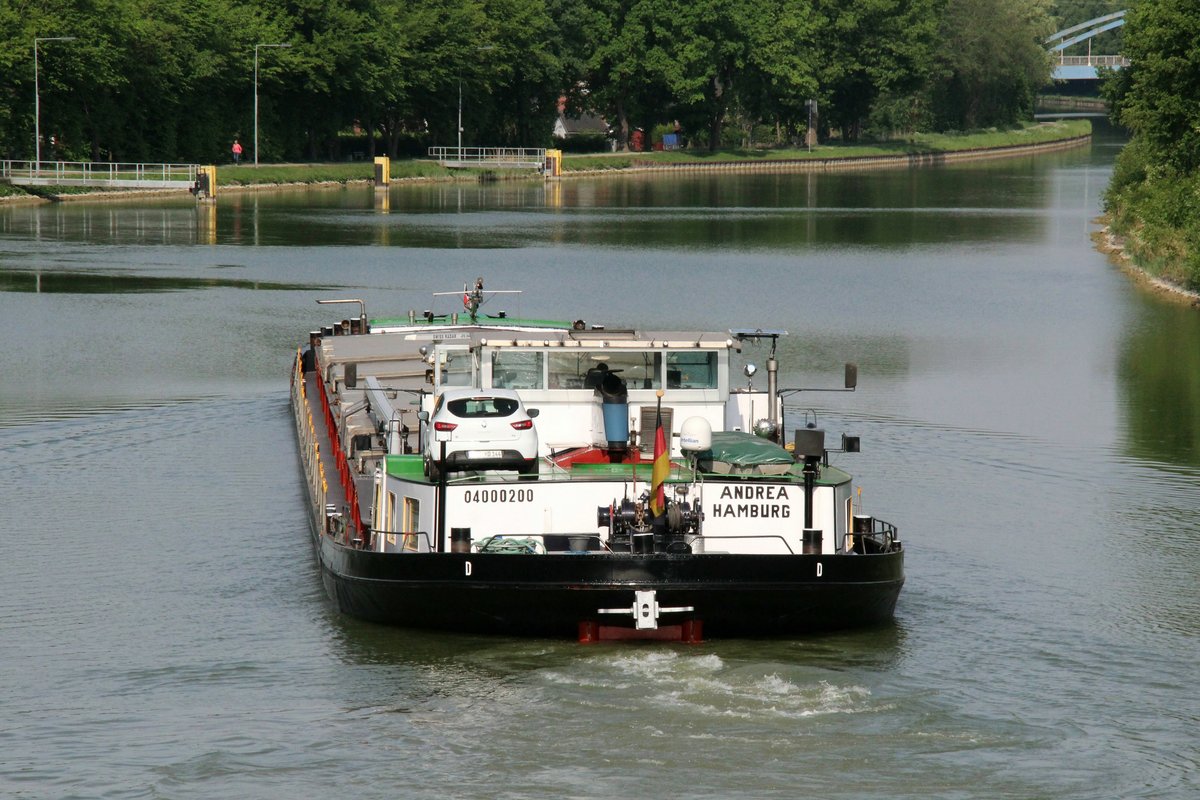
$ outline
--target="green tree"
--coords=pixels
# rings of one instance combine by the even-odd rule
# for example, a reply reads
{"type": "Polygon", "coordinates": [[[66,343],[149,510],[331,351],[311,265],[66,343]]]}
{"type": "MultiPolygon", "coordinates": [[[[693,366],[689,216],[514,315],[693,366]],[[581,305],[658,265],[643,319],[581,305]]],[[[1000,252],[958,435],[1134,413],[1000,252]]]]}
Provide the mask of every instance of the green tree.
{"type": "Polygon", "coordinates": [[[1121,84],[1113,87],[1120,110],[1120,121],[1150,147],[1149,159],[1186,173],[1200,169],[1200,46],[1200,6],[1192,0],[1135,0],[1128,13],[1124,49],[1132,64],[1121,84]]]}
{"type": "Polygon", "coordinates": [[[18,1],[0,4],[0,151],[8,158],[33,158],[33,41],[35,35],[53,35],[58,32],[48,26],[39,30],[40,16],[36,10],[41,4],[18,1]]]}
{"type": "Polygon", "coordinates": [[[1051,60],[1043,44],[1045,38],[1055,31],[1047,0],[948,0],[941,19],[940,42],[931,87],[932,102],[937,124],[941,129],[962,129],[1013,124],[1023,118],[1031,117],[1037,92],[1050,82],[1051,60]]]}
{"type": "Polygon", "coordinates": [[[931,71],[934,42],[938,32],[935,0],[815,0],[821,19],[818,44],[822,54],[820,78],[825,109],[823,116],[831,127],[839,128],[845,140],[857,140],[868,114],[881,95],[898,94],[917,89],[931,71]]]}
{"type": "Polygon", "coordinates": [[[820,55],[816,44],[820,21],[811,4],[789,0],[766,0],[752,4],[742,21],[741,32],[748,44],[745,57],[740,64],[736,81],[733,85],[737,107],[744,114],[747,127],[759,123],[775,123],[777,143],[784,128],[798,133],[801,126],[807,125],[807,101],[818,96],[820,55]]]}
{"type": "Polygon", "coordinates": [[[492,107],[491,134],[499,139],[494,144],[535,146],[545,144],[549,139],[557,113],[558,98],[574,78],[565,74],[558,27],[549,12],[549,4],[543,0],[486,0],[485,11],[489,24],[487,40],[495,49],[480,53],[485,70],[491,74],[492,107]]]}

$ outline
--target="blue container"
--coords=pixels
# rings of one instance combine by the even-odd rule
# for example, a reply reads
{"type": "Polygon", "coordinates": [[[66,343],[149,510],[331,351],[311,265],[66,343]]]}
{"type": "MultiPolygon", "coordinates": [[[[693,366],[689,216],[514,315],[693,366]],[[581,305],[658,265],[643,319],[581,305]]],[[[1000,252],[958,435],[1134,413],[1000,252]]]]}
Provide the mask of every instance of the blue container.
{"type": "Polygon", "coordinates": [[[606,402],[602,404],[605,438],[611,448],[623,447],[627,445],[629,437],[629,422],[628,403],[622,402],[615,403],[606,402]]]}

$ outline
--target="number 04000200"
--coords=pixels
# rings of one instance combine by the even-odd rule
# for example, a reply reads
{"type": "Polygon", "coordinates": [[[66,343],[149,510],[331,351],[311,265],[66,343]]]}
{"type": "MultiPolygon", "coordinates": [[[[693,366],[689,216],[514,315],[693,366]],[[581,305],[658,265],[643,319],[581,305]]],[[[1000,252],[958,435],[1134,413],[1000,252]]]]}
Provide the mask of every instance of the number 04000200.
{"type": "Polygon", "coordinates": [[[533,501],[534,492],[533,488],[490,488],[488,489],[469,489],[464,492],[464,503],[524,503],[533,501]]]}

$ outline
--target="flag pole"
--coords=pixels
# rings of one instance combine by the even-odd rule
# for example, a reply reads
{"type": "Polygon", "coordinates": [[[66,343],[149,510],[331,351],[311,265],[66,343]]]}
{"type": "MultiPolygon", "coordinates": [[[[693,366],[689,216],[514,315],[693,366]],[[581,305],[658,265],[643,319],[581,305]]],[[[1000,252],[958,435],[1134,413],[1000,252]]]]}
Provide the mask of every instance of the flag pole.
{"type": "Polygon", "coordinates": [[[661,403],[664,391],[660,388],[657,393],[656,420],[650,495],[650,510],[653,517],[661,516],[665,511],[665,483],[670,471],[669,449],[666,436],[663,429],[661,411],[661,403]]]}

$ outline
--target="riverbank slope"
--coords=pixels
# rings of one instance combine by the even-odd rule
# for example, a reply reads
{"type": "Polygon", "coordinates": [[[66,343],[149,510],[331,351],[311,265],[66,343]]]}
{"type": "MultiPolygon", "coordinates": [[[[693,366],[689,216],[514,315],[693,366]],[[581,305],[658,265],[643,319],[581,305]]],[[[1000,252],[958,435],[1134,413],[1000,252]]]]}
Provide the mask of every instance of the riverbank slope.
{"type": "MultiPolygon", "coordinates": [[[[1077,119],[1032,123],[1013,130],[991,130],[960,134],[915,134],[907,139],[868,144],[827,144],[811,149],[740,148],[710,152],[691,149],[632,153],[566,154],[563,160],[563,178],[627,172],[709,170],[732,172],[849,169],[935,165],[965,159],[1005,157],[1081,144],[1091,135],[1090,121],[1077,119]]],[[[355,162],[326,164],[289,164],[222,166],[218,168],[218,192],[371,182],[374,164],[355,162]]],[[[541,178],[541,174],[528,171],[512,174],[486,168],[453,170],[426,159],[391,160],[391,180],[395,182],[541,178]]],[[[178,194],[186,190],[110,190],[79,187],[24,187],[0,185],[0,203],[117,199],[169,193],[178,194]]]]}
{"type": "Polygon", "coordinates": [[[1153,164],[1136,139],[1119,154],[1104,200],[1107,228],[1106,247],[1121,253],[1124,265],[1140,271],[1161,286],[1171,286],[1183,296],[1193,299],[1200,298],[1200,204],[1200,172],[1186,173],[1153,164]]]}

